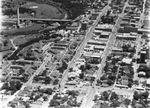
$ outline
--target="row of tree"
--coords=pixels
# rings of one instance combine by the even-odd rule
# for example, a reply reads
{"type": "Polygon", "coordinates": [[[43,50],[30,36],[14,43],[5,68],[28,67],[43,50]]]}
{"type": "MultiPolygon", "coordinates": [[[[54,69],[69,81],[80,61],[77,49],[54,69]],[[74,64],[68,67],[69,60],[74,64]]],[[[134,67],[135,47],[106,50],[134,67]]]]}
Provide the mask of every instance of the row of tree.
{"type": "Polygon", "coordinates": [[[22,85],[23,84],[19,81],[8,81],[10,82],[5,82],[1,88],[2,90],[5,89],[7,91],[11,91],[12,96],[16,91],[20,90],[20,89],[22,85]]]}

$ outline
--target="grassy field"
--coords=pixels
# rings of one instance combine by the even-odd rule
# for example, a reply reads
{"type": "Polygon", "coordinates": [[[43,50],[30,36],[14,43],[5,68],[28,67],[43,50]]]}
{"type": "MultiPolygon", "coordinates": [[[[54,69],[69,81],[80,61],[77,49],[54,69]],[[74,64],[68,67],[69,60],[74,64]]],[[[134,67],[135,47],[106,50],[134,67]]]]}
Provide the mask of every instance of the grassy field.
{"type": "Polygon", "coordinates": [[[40,4],[33,2],[31,2],[26,4],[22,7],[29,8],[31,9],[33,7],[33,9],[36,13],[35,17],[38,18],[49,18],[56,19],[63,18],[62,15],[63,17],[64,13],[58,9],[56,9],[58,8],[51,5],[44,4],[40,4]],[[35,8],[32,6],[36,6],[36,8],[35,8]]]}
{"type": "Polygon", "coordinates": [[[39,3],[35,0],[7,0],[5,1],[9,3],[7,3],[6,4],[10,3],[8,4],[10,4],[10,7],[14,10],[16,10],[19,6],[30,9],[36,12],[36,13],[35,17],[38,18],[53,18],[57,19],[61,18],[60,19],[64,17],[66,13],[65,10],[64,10],[60,8],[55,5],[52,5],[55,3],[51,2],[50,3],[52,4],[48,4],[45,2],[39,3]],[[34,7],[35,5],[36,7],[36,8],[34,7]],[[30,2],[31,1],[33,2],[30,2]]]}

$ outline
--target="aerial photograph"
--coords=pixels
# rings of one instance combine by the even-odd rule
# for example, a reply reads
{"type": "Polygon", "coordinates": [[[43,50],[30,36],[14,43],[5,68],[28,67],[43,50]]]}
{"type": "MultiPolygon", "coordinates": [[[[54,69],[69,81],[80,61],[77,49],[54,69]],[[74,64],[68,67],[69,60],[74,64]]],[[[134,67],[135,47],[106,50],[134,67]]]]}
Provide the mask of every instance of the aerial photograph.
{"type": "Polygon", "coordinates": [[[0,47],[0,108],[150,108],[150,0],[0,0],[1,4],[0,47]]]}

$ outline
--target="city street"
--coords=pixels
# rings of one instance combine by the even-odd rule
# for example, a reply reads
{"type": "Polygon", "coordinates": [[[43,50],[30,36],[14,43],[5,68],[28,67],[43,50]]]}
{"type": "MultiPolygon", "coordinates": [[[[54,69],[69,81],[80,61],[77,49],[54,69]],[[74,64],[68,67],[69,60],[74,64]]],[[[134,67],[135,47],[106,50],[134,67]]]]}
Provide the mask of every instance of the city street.
{"type": "Polygon", "coordinates": [[[1,64],[1,88],[0,92],[1,98],[1,108],[15,107],[16,108],[22,108],[30,106],[32,108],[57,108],[55,107],[64,108],[95,108],[108,107],[121,108],[133,106],[134,108],[133,102],[135,102],[135,108],[137,103],[147,107],[148,103],[143,100],[149,100],[149,90],[150,80],[148,62],[137,63],[137,60],[150,60],[150,59],[145,57],[146,54],[141,55],[141,51],[149,52],[147,50],[150,46],[146,43],[150,43],[148,31],[149,24],[143,25],[150,22],[147,17],[150,13],[147,7],[150,2],[146,0],[97,0],[87,0],[66,1],[60,0],[46,1],[48,0],[32,1],[38,6],[33,6],[30,0],[23,2],[16,2],[16,0],[12,0],[9,2],[4,3],[4,12],[7,17],[4,21],[13,23],[4,26],[10,33],[5,37],[4,33],[5,40],[2,43],[1,48],[2,56],[0,56],[3,62],[1,64]],[[20,9],[21,5],[27,5],[27,9],[20,9]],[[137,95],[137,97],[134,95],[135,91],[140,91],[137,95]],[[46,5],[49,7],[44,7],[39,10],[35,10],[46,5]],[[5,51],[3,50],[9,48],[13,50],[5,51]],[[28,31],[28,27],[34,29],[28,31]],[[128,105],[126,101],[131,101],[128,105]],[[49,11],[51,11],[50,15],[48,16],[49,11]],[[10,7],[15,9],[8,9],[10,7]],[[16,42],[17,39],[21,41],[16,42]],[[15,7],[15,1],[17,5],[15,7]],[[23,13],[22,11],[28,11],[23,13]],[[39,14],[39,17],[35,17],[39,14]],[[9,39],[8,43],[6,39],[9,39]],[[25,15],[26,17],[21,17],[25,15]]]}
{"type": "Polygon", "coordinates": [[[51,58],[51,56],[47,57],[46,58],[45,56],[44,61],[41,65],[37,70],[30,78],[20,89],[19,91],[18,91],[7,100],[2,104],[2,108],[7,108],[7,106],[8,102],[12,101],[18,94],[20,91],[24,90],[24,88],[28,86],[32,83],[34,76],[39,74],[43,69],[44,71],[45,66],[47,63],[51,58]]]}
{"type": "Polygon", "coordinates": [[[92,36],[93,33],[95,28],[97,25],[101,17],[102,16],[103,16],[110,7],[107,5],[108,6],[104,7],[101,13],[101,15],[100,13],[92,27],[90,28],[89,29],[89,30],[86,35],[84,40],[79,47],[76,52],[76,53],[69,64],[67,69],[65,71],[63,75],[63,76],[62,80],[60,84],[63,88],[64,83],[65,85],[65,81],[67,78],[67,76],[69,68],[73,66],[75,59],[76,61],[78,57],[79,58],[82,54],[82,52],[88,41],[92,36]]]}
{"type": "Polygon", "coordinates": [[[103,68],[104,68],[107,57],[109,53],[109,51],[110,53],[115,40],[115,36],[117,32],[117,29],[121,22],[121,17],[125,16],[124,15],[124,11],[127,6],[128,6],[128,0],[127,1],[127,2],[126,2],[122,11],[122,12],[118,18],[114,27],[112,33],[109,38],[109,41],[104,51],[103,55],[102,59],[103,58],[101,62],[101,66],[100,66],[96,76],[95,82],[93,84],[93,88],[91,89],[90,90],[89,96],[85,103],[86,104],[82,104],[84,105],[80,107],[83,108],[91,108],[90,105],[93,99],[94,95],[93,92],[94,94],[95,88],[94,88],[96,85],[97,78],[98,79],[101,77],[103,68]]]}

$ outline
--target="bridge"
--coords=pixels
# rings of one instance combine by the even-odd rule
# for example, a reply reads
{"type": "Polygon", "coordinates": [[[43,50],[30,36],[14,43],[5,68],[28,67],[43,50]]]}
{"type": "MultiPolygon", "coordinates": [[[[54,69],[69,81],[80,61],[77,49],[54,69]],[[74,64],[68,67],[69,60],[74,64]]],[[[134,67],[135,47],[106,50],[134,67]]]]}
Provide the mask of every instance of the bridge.
{"type": "MultiPolygon", "coordinates": [[[[49,19],[35,18],[19,18],[20,21],[24,21],[28,20],[33,21],[37,21],[50,22],[71,22],[73,20],[65,19],[49,19]]],[[[8,21],[17,21],[19,19],[15,18],[12,18],[14,19],[4,19],[2,20],[7,22],[8,21]]]]}

